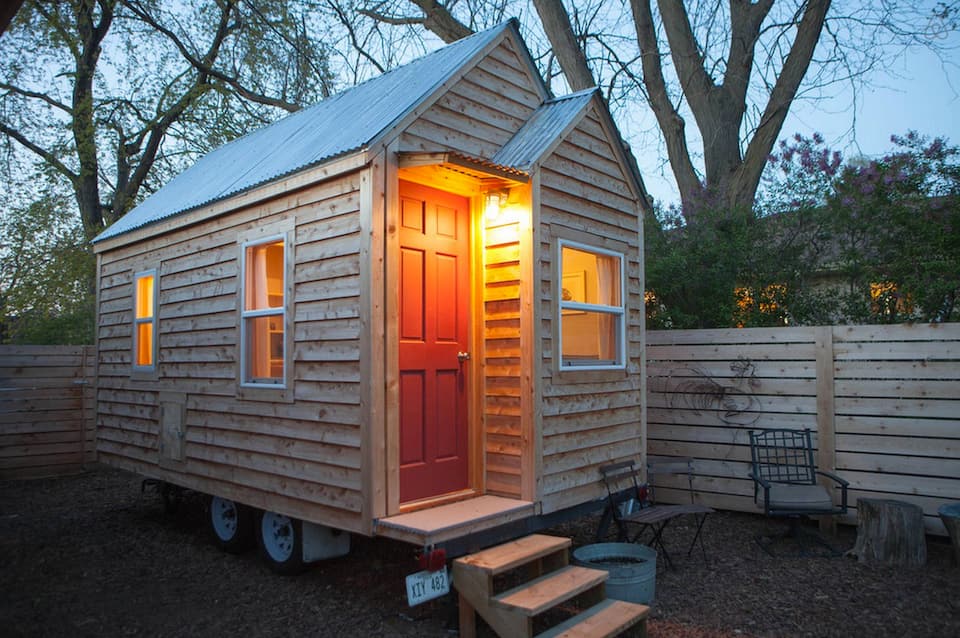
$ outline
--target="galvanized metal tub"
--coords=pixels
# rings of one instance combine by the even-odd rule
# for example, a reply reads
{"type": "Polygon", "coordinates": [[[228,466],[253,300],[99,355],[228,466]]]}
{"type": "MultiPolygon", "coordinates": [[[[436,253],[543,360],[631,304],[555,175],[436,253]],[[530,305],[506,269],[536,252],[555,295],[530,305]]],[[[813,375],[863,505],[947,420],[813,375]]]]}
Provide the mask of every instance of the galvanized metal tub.
{"type": "Polygon", "coordinates": [[[606,584],[607,597],[636,603],[648,604],[655,598],[656,551],[647,546],[630,543],[599,543],[584,546],[573,550],[573,563],[581,566],[608,571],[609,575],[606,584]]]}

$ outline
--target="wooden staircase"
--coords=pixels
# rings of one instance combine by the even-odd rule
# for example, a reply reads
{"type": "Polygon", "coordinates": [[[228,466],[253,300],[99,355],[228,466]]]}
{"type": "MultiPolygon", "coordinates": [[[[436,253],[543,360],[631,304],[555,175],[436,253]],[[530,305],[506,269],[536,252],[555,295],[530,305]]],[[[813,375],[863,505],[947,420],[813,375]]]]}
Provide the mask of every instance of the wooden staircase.
{"type": "Polygon", "coordinates": [[[476,638],[476,614],[480,615],[497,634],[504,638],[532,637],[536,624],[541,625],[557,616],[566,615],[566,619],[538,634],[538,638],[598,638],[615,636],[632,627],[637,627],[637,635],[644,636],[649,606],[622,601],[606,599],[604,585],[608,575],[606,571],[569,565],[570,539],[536,534],[454,560],[452,570],[453,583],[459,593],[460,638],[476,638]]]}

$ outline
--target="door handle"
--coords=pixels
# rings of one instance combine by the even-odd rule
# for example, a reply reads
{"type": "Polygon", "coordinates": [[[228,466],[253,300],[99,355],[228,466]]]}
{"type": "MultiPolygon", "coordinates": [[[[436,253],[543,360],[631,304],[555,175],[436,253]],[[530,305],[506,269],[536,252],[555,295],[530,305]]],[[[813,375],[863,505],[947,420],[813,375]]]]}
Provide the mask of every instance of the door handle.
{"type": "Polygon", "coordinates": [[[458,352],[457,355],[458,361],[461,363],[470,360],[471,356],[469,352],[458,352]]]}

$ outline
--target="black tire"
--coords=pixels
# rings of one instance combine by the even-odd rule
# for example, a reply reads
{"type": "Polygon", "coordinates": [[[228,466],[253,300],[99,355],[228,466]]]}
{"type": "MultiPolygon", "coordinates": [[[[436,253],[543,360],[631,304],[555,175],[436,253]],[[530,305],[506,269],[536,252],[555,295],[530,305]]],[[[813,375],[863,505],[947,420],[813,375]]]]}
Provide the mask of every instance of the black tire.
{"type": "Polygon", "coordinates": [[[208,525],[215,541],[220,548],[227,552],[237,554],[241,553],[252,548],[253,544],[254,524],[254,517],[253,512],[249,507],[224,498],[213,496],[208,500],[208,525]]]}
{"type": "Polygon", "coordinates": [[[294,575],[303,571],[307,565],[303,560],[303,530],[301,521],[277,513],[265,511],[261,513],[257,526],[257,538],[261,555],[273,571],[286,575],[294,575]]]}

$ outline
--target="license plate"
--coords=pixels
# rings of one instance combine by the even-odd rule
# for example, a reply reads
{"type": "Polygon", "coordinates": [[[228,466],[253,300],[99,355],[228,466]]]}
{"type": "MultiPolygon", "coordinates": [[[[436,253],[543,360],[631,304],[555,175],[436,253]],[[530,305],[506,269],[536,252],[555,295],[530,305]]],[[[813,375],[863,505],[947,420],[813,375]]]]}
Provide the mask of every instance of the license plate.
{"type": "Polygon", "coordinates": [[[433,572],[427,571],[422,571],[406,576],[406,584],[408,603],[411,607],[446,594],[451,590],[446,566],[441,570],[433,572]]]}

